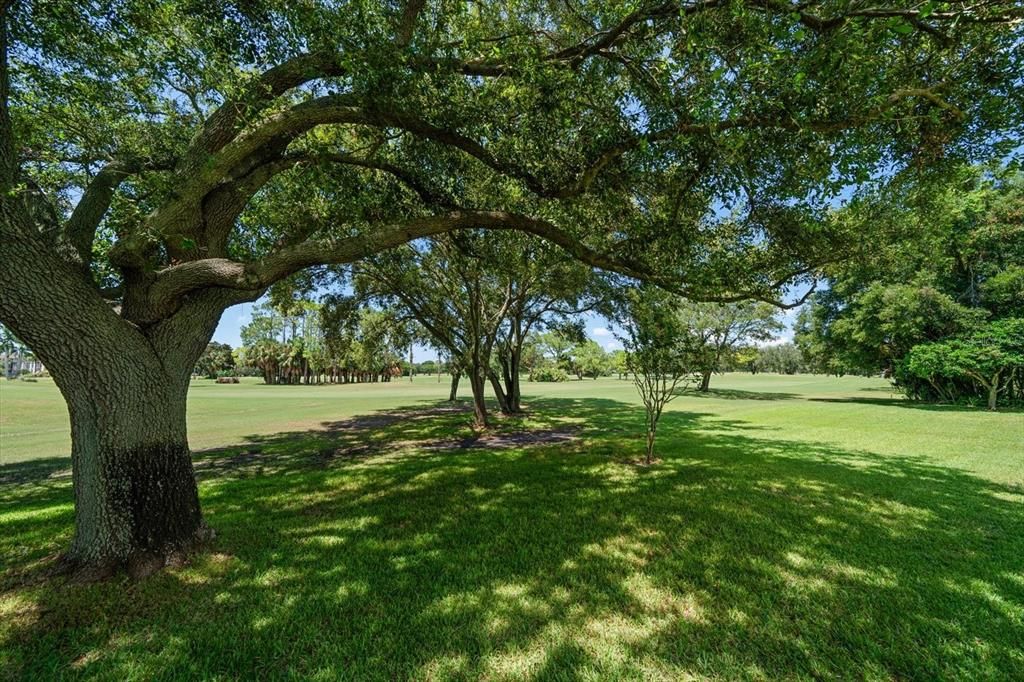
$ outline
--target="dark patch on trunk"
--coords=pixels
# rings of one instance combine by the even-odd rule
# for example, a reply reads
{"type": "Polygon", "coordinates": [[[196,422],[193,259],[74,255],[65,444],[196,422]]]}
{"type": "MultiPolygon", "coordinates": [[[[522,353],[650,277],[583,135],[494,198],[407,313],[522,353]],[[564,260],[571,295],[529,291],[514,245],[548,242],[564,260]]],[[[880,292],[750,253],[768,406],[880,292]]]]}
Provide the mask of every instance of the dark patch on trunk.
{"type": "Polygon", "coordinates": [[[178,443],[164,443],[132,448],[112,457],[105,458],[104,476],[109,485],[109,501],[116,514],[131,520],[132,549],[139,553],[161,555],[191,547],[195,542],[203,524],[190,453],[187,445],[178,443]]]}

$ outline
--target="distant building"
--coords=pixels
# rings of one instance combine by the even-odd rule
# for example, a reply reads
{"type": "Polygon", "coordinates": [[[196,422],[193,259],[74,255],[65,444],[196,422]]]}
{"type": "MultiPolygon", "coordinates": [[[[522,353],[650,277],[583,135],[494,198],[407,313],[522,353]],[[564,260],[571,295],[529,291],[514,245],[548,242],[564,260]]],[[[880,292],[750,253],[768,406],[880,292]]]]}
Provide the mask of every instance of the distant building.
{"type": "Polygon", "coordinates": [[[23,352],[20,349],[13,352],[8,352],[0,353],[0,365],[3,369],[3,376],[9,379],[18,377],[23,374],[33,374],[41,372],[45,369],[44,365],[31,354],[23,352]]]}

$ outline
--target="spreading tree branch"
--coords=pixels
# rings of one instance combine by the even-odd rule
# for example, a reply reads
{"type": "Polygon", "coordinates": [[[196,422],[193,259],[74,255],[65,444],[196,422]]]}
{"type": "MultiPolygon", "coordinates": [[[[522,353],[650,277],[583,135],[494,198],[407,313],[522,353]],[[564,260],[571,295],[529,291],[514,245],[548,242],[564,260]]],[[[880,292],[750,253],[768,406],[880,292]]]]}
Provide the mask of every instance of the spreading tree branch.
{"type": "Polygon", "coordinates": [[[421,238],[464,229],[516,230],[533,234],[558,246],[578,260],[598,268],[655,284],[692,300],[726,302],[754,299],[765,301],[782,308],[794,308],[807,299],[811,292],[795,303],[785,303],[770,296],[792,279],[812,273],[813,267],[802,268],[786,274],[760,291],[731,292],[718,295],[708,294],[681,281],[683,276],[655,271],[641,264],[600,252],[586,245],[578,238],[547,221],[516,213],[496,211],[454,210],[445,213],[389,225],[369,233],[338,239],[312,239],[279,250],[256,262],[246,263],[220,258],[210,258],[173,265],[159,272],[149,292],[156,309],[173,307],[181,296],[197,289],[215,287],[248,290],[260,290],[300,270],[316,265],[347,264],[421,238]]]}
{"type": "Polygon", "coordinates": [[[78,256],[82,264],[87,265],[91,262],[93,241],[98,227],[110,205],[116,190],[122,181],[138,170],[137,166],[114,161],[105,165],[86,187],[73,212],[66,222],[63,229],[65,237],[78,256]]]}

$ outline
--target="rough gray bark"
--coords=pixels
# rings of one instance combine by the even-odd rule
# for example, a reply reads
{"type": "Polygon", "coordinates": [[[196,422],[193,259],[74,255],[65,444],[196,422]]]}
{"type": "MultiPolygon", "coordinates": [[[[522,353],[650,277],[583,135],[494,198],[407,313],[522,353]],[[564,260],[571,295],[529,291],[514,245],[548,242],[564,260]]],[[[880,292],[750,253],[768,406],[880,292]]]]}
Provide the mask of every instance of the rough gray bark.
{"type": "Polygon", "coordinates": [[[134,575],[149,573],[211,536],[202,517],[185,430],[185,389],[168,381],[124,377],[118,388],[107,392],[114,400],[94,401],[78,390],[66,391],[72,427],[72,456],[75,496],[75,535],[65,559],[68,568],[98,578],[125,566],[134,575]]]}

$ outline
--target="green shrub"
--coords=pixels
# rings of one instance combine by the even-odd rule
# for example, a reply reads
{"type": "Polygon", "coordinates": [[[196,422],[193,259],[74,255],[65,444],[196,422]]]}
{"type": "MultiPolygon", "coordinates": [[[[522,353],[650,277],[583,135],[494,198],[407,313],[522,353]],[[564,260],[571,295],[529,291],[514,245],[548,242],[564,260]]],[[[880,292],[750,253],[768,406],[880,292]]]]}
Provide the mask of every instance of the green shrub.
{"type": "Polygon", "coordinates": [[[535,370],[533,374],[533,380],[540,382],[563,382],[568,380],[569,376],[565,371],[559,368],[550,367],[546,367],[535,370]]]}

